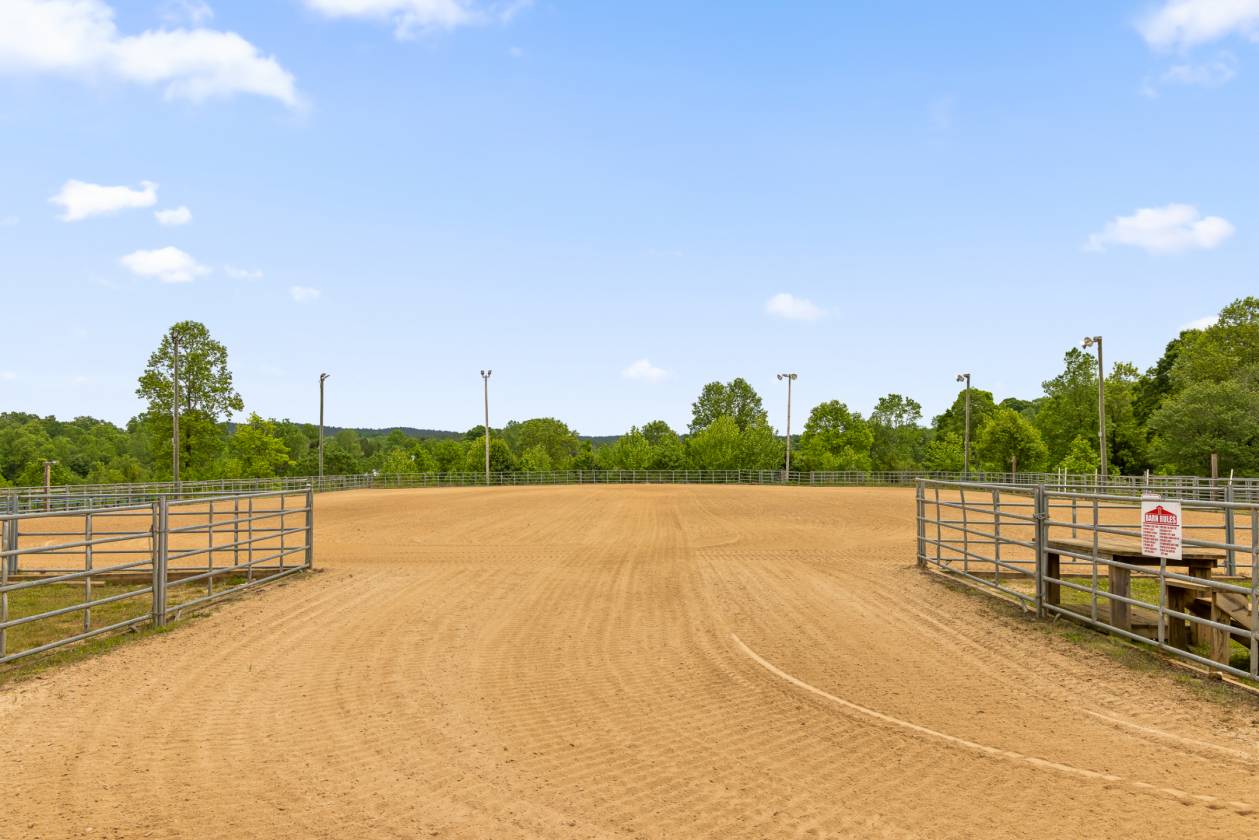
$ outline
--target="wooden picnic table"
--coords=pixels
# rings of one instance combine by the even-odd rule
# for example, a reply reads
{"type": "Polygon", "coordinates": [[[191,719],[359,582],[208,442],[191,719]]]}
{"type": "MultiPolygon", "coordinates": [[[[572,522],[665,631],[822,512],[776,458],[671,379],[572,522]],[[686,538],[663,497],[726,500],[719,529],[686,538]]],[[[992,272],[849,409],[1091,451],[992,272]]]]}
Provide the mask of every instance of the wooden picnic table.
{"type": "MultiPolygon", "coordinates": [[[[1109,538],[1098,540],[1096,544],[1097,557],[1101,560],[1122,562],[1130,565],[1159,567],[1163,562],[1161,558],[1144,555],[1139,541],[1109,538]]],[[[1087,562],[1071,555],[1093,555],[1095,543],[1092,539],[1070,538],[1050,539],[1047,544],[1047,577],[1061,580],[1061,554],[1068,553],[1069,560],[1087,562]]],[[[1225,556],[1222,551],[1184,546],[1182,552],[1182,560],[1166,560],[1168,567],[1186,567],[1189,576],[1210,580],[1214,569],[1225,556]]],[[[1130,582],[1131,570],[1108,564],[1109,590],[1111,594],[1131,598],[1130,582]]],[[[1110,604],[1111,626],[1131,632],[1131,605],[1125,602],[1111,599],[1110,604]]],[[[1061,603],[1061,585],[1052,581],[1046,581],[1046,603],[1057,605],[1061,603]]],[[[1184,611],[1185,603],[1169,603],[1167,607],[1184,611]]]]}

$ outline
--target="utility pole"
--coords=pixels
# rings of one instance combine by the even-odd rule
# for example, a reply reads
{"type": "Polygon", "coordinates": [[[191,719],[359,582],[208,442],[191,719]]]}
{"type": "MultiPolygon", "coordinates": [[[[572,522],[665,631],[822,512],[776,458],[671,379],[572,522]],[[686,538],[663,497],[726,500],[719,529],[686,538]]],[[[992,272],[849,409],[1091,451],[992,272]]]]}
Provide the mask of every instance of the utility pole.
{"type": "Polygon", "coordinates": [[[43,460],[44,478],[44,485],[46,501],[46,511],[51,511],[51,468],[59,462],[55,460],[43,460]]]}
{"type": "Polygon", "coordinates": [[[485,482],[487,486],[490,484],[490,432],[488,402],[488,383],[493,370],[482,370],[481,375],[483,379],[484,393],[484,415],[485,445],[485,482]]]}
{"type": "Polygon", "coordinates": [[[171,340],[173,355],[172,378],[173,389],[172,394],[172,422],[173,426],[172,451],[172,473],[174,492],[178,495],[180,491],[180,443],[179,420],[180,416],[179,399],[179,340],[177,335],[172,329],[171,340]]]}
{"type": "Polygon", "coordinates": [[[964,467],[963,474],[964,478],[969,478],[970,454],[971,401],[971,374],[967,373],[957,374],[956,381],[965,383],[965,409],[964,432],[964,467]]]}
{"type": "Polygon", "coordinates": [[[1105,428],[1105,373],[1103,357],[1103,336],[1084,337],[1082,347],[1086,349],[1095,344],[1097,348],[1098,366],[1099,371],[1098,378],[1099,446],[1099,462],[1100,466],[1099,481],[1104,482],[1109,478],[1105,428]]]}
{"type": "Polygon", "coordinates": [[[318,476],[321,482],[324,475],[324,392],[325,390],[324,383],[331,375],[327,373],[321,373],[319,378],[320,394],[319,419],[318,460],[318,476]]]}
{"type": "Polygon", "coordinates": [[[786,459],[785,480],[790,482],[792,440],[791,435],[791,419],[792,385],[793,381],[799,377],[796,373],[781,373],[776,376],[781,381],[785,379],[787,382],[787,412],[786,435],[786,459]]]}

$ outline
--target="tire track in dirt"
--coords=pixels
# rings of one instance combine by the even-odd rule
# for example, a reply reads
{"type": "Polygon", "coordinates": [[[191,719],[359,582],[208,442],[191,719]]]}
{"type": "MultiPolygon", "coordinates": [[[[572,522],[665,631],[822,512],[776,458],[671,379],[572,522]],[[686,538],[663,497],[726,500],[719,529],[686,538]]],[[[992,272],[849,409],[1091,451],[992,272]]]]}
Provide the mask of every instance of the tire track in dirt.
{"type": "Polygon", "coordinates": [[[923,737],[937,739],[948,744],[996,758],[1025,763],[1037,768],[1097,782],[1126,784],[1140,791],[1166,795],[1182,801],[1203,803],[1210,807],[1226,806],[1242,814],[1249,814],[1255,809],[1250,803],[1234,801],[1222,801],[1217,797],[1163,787],[1106,773],[1081,768],[975,742],[900,719],[849,701],[811,685],[783,671],[748,647],[738,636],[732,634],[733,641],[745,654],[772,674],[802,690],[831,701],[853,712],[892,726],[900,727],[923,737]]]}

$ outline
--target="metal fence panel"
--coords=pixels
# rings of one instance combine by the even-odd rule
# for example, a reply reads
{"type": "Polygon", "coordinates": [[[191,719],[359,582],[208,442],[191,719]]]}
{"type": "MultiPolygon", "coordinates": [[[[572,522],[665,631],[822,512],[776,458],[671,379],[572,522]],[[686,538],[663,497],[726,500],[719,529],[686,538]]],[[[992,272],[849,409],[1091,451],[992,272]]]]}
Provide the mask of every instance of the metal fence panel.
{"type": "Polygon", "coordinates": [[[1169,560],[1144,556],[1140,546],[1140,496],[1127,487],[1100,493],[1055,487],[919,480],[916,491],[918,563],[1010,597],[1045,616],[1066,617],[1221,671],[1259,680],[1259,501],[1239,501],[1227,486],[1180,497],[1183,511],[1183,559],[1169,560]]]}
{"type": "Polygon", "coordinates": [[[0,664],[120,630],[147,624],[159,627],[181,612],[313,566],[313,488],[302,489],[175,499],[161,497],[149,502],[95,507],[78,506],[63,510],[5,512],[0,517],[0,664]]]}
{"type": "Polygon", "coordinates": [[[911,487],[921,480],[1045,488],[1053,491],[1135,496],[1152,491],[1169,497],[1209,501],[1259,502],[1259,479],[1251,478],[1213,480],[1189,476],[1112,476],[1100,482],[1096,475],[1073,475],[1065,473],[959,473],[916,471],[830,471],[734,470],[571,470],[543,472],[494,472],[487,477],[484,472],[382,474],[376,473],[318,477],[287,477],[198,481],[97,485],[88,484],[0,489],[0,508],[11,512],[69,510],[146,504],[162,498],[190,498],[301,490],[309,485],[317,492],[361,489],[588,484],[733,484],[848,487],[911,487]]]}

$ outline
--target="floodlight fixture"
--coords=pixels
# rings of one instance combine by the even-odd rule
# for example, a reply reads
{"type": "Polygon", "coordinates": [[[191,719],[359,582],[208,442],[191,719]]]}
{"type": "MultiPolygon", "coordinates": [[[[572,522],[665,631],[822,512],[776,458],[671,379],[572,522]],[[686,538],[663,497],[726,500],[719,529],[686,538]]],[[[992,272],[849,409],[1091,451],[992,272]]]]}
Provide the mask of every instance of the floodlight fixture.
{"type": "Polygon", "coordinates": [[[780,381],[787,380],[787,400],[786,446],[785,472],[784,473],[785,480],[790,481],[791,459],[791,447],[792,443],[791,432],[792,383],[798,378],[798,374],[793,372],[786,373],[778,373],[776,378],[780,381]]]}
{"type": "Polygon", "coordinates": [[[488,402],[488,383],[492,373],[492,369],[482,369],[480,372],[483,379],[484,393],[484,407],[485,453],[484,461],[485,477],[485,482],[487,486],[490,484],[490,432],[488,402]]]}
{"type": "Polygon", "coordinates": [[[1095,345],[1097,349],[1098,365],[1098,403],[1099,425],[1099,481],[1104,482],[1108,475],[1108,464],[1105,427],[1105,373],[1103,357],[1103,336],[1087,336],[1082,340],[1081,345],[1085,350],[1095,345]]]}
{"type": "Polygon", "coordinates": [[[971,372],[956,374],[956,382],[965,382],[965,408],[964,431],[964,461],[963,478],[969,478],[970,454],[971,400],[970,396],[971,388],[971,372]]]}

